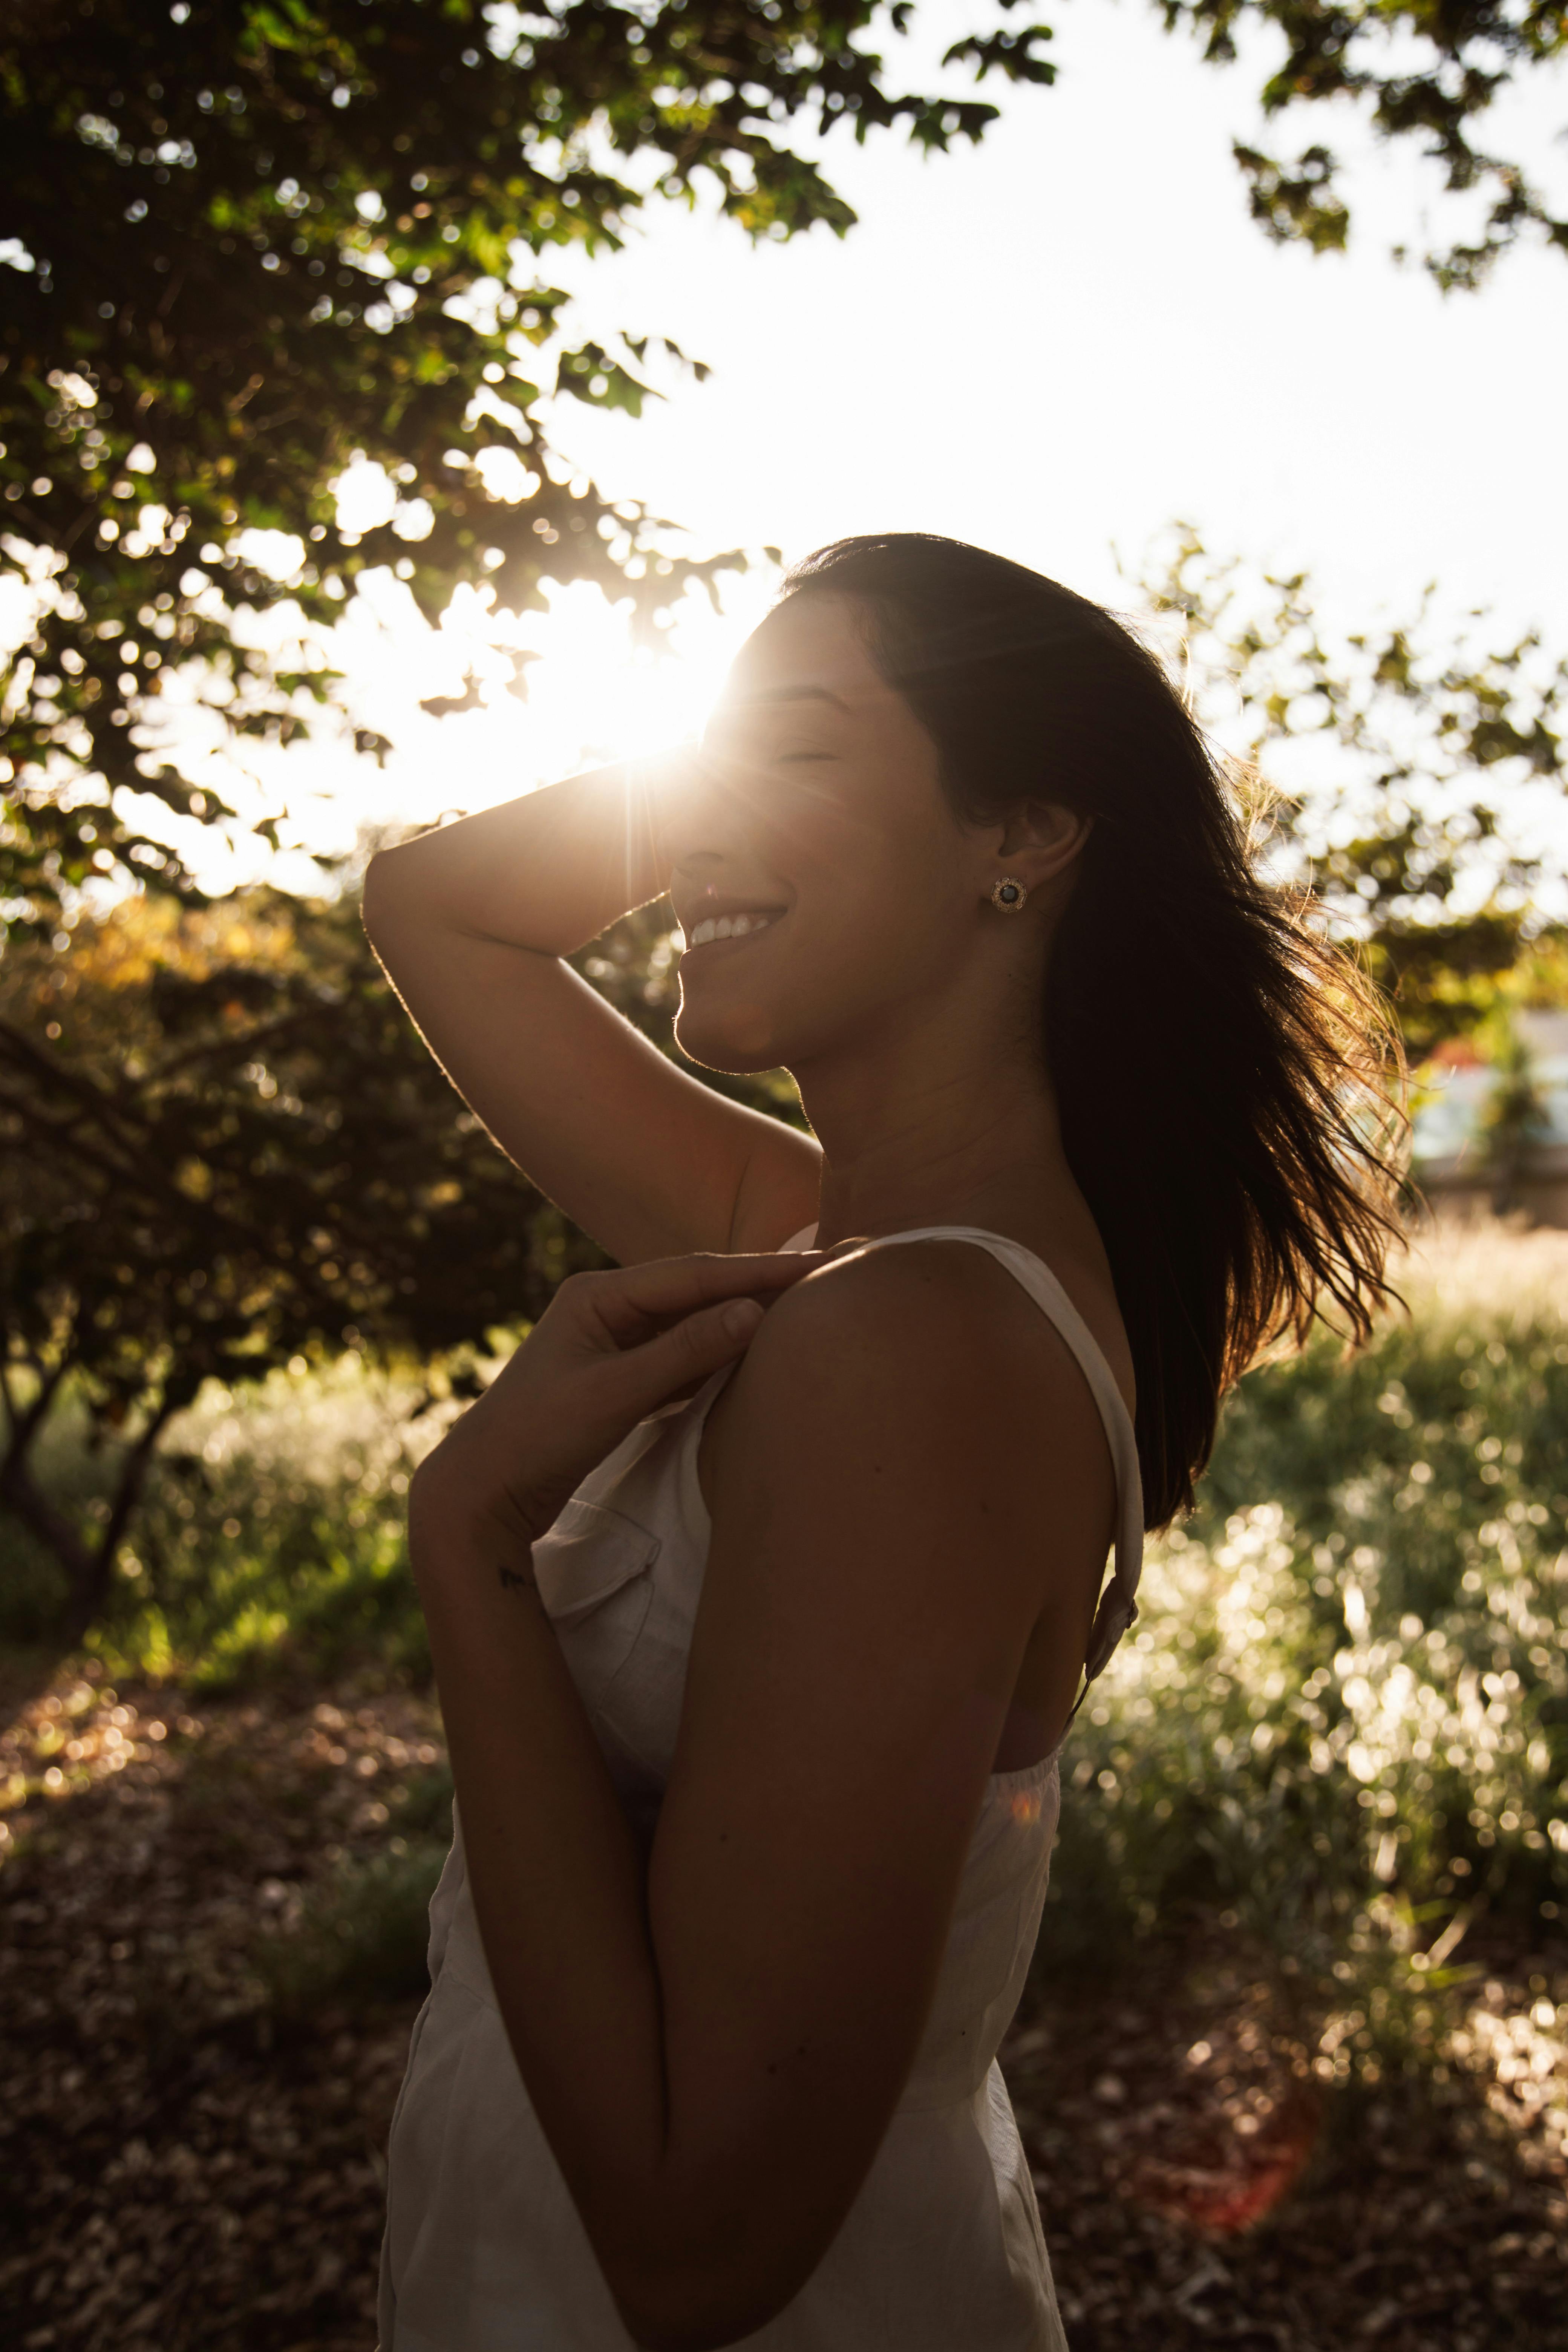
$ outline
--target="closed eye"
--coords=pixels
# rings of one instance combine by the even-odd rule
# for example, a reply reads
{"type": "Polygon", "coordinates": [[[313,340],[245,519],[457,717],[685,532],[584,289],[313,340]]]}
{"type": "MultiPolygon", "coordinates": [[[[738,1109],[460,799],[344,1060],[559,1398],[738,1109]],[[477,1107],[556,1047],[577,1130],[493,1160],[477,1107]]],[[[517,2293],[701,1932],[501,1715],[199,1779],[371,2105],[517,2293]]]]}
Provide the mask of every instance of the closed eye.
{"type": "Polygon", "coordinates": [[[731,719],[720,719],[710,722],[703,740],[704,754],[721,764],[730,763],[742,770],[749,766],[778,765],[830,761],[837,755],[822,746],[780,743],[775,737],[771,742],[762,728],[737,723],[731,719]]]}

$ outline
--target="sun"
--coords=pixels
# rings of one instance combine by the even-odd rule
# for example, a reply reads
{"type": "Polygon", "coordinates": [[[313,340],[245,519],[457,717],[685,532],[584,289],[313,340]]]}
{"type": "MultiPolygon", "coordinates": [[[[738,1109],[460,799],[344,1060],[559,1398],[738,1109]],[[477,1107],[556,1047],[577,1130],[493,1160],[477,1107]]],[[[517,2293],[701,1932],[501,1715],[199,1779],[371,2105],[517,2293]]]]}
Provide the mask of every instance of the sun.
{"type": "Polygon", "coordinates": [[[645,757],[695,740],[738,650],[772,603],[777,580],[762,570],[725,580],[719,612],[696,590],[673,602],[668,626],[654,646],[634,644],[629,600],[616,604],[588,583],[547,586],[545,609],[520,615],[500,607],[485,584],[459,587],[435,628],[421,616],[402,580],[386,567],[366,572],[321,653],[335,673],[327,723],[287,747],[199,740],[189,713],[170,713],[170,750],[185,753],[193,781],[208,783],[236,808],[238,824],[220,828],[167,815],[163,829],[215,894],[262,879],[313,896],[322,886],[317,857],[352,859],[368,835],[381,840],[484,809],[610,761],[645,757]],[[271,853],[249,829],[255,815],[281,811],[279,853],[271,853]],[[380,761],[354,751],[355,730],[381,738],[388,747],[380,761]]]}
{"type": "Polygon", "coordinates": [[[695,740],[742,641],[768,606],[774,583],[749,576],[731,584],[721,613],[695,592],[675,604],[669,626],[657,646],[634,645],[629,603],[614,604],[596,587],[580,583],[549,590],[548,610],[519,616],[493,608],[482,588],[458,591],[436,631],[389,612],[354,683],[379,729],[395,745],[373,788],[383,815],[426,824],[451,812],[471,813],[612,761],[645,756],[695,740]]]}

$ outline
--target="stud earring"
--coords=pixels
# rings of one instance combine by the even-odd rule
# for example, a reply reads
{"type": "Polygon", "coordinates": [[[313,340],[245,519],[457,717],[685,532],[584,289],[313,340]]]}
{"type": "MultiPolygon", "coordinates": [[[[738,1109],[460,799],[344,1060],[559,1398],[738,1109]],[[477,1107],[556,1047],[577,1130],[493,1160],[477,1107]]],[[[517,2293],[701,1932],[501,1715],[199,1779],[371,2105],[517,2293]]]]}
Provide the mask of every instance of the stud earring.
{"type": "Polygon", "coordinates": [[[1027,887],[1014,877],[1003,877],[994,884],[991,893],[992,902],[1002,911],[1011,914],[1021,911],[1028,895],[1027,887]]]}

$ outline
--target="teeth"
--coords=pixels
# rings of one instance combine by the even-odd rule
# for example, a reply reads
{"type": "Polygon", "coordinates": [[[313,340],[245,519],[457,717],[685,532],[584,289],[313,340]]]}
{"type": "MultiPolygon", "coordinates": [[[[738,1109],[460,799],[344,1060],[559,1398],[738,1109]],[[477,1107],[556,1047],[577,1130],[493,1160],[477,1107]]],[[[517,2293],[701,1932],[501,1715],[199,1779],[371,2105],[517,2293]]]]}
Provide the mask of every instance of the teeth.
{"type": "Polygon", "coordinates": [[[687,940],[688,948],[693,948],[717,939],[746,936],[765,928],[777,919],[773,913],[743,913],[705,919],[694,927],[687,940]]]}

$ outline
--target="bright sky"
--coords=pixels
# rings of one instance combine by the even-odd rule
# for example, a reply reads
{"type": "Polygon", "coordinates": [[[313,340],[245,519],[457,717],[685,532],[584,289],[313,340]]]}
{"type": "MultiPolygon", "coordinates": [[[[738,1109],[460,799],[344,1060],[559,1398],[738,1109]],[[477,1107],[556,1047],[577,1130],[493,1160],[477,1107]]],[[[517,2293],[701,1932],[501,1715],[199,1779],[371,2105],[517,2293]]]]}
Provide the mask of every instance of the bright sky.
{"type": "MultiPolygon", "coordinates": [[[[790,560],[841,534],[890,527],[936,530],[1001,551],[1110,604],[1135,604],[1113,552],[1133,566],[1173,518],[1191,519],[1215,551],[1314,574],[1323,607],[1344,626],[1406,611],[1430,579],[1449,614],[1482,604],[1562,643],[1568,490],[1560,425],[1568,374],[1568,263],[1536,248],[1516,251],[1480,296],[1442,298],[1418,267],[1394,268],[1388,245],[1463,235],[1478,215],[1439,194],[1436,171],[1375,150],[1331,109],[1260,131],[1254,99],[1278,44],[1253,43],[1235,69],[1204,68],[1191,41],[1164,36],[1149,0],[1069,0],[1054,10],[1058,81],[1044,90],[986,86],[1004,116],[979,149],[924,161],[890,136],[825,142],[828,173],[861,215],[856,231],[754,248],[729,224],[669,205],[652,213],[623,255],[574,268],[578,327],[667,333],[714,370],[705,386],[674,375],[639,423],[565,404],[558,443],[614,497],[636,496],[686,527],[692,552],[774,543],[790,560]],[[1251,222],[1229,142],[1237,134],[1289,154],[1316,138],[1359,154],[1352,252],[1321,258],[1269,244],[1251,222]]],[[[694,726],[773,584],[766,569],[730,586],[723,619],[689,606],[671,635],[680,659],[630,658],[623,620],[587,590],[565,591],[521,635],[539,650],[526,703],[503,689],[510,665],[497,656],[489,707],[437,721],[418,710],[419,696],[455,690],[463,650],[482,656],[495,620],[469,595],[437,637],[410,621],[405,593],[384,572],[340,631],[353,703],[398,745],[380,772],[331,747],[285,755],[267,779],[305,845],[347,847],[360,821],[395,823],[489,803],[614,752],[678,739],[694,726]]],[[[1497,112],[1488,134],[1568,205],[1568,73],[1554,71],[1497,112]]],[[[896,78],[921,88],[931,57],[975,19],[957,0],[922,0],[896,78]]],[[[310,883],[302,859],[275,876],[310,883]]]]}

